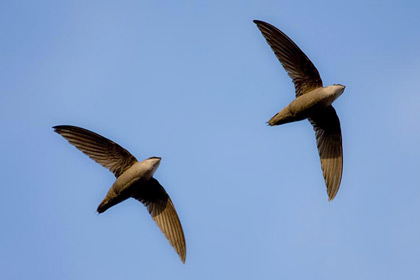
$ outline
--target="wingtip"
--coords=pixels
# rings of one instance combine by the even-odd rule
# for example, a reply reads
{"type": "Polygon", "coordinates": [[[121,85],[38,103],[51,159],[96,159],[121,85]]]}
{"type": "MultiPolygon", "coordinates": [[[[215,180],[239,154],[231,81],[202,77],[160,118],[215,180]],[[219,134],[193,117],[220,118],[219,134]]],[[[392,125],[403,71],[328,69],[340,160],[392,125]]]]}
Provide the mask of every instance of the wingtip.
{"type": "Polygon", "coordinates": [[[54,132],[58,132],[57,133],[61,130],[70,127],[67,125],[56,125],[52,127],[54,130],[54,132]]]}
{"type": "Polygon", "coordinates": [[[331,202],[333,199],[334,201],[334,197],[335,198],[337,193],[329,195],[328,201],[331,202]]]}
{"type": "Polygon", "coordinates": [[[264,21],[260,20],[253,20],[253,21],[261,31],[261,27],[263,27],[267,28],[271,26],[272,25],[264,21]]]}
{"type": "Polygon", "coordinates": [[[258,25],[258,24],[265,23],[263,21],[259,20],[253,20],[254,23],[258,25]]]}
{"type": "Polygon", "coordinates": [[[175,246],[173,246],[179,257],[183,264],[185,264],[186,258],[186,252],[185,239],[184,241],[184,246],[180,248],[175,248],[175,246]]]}

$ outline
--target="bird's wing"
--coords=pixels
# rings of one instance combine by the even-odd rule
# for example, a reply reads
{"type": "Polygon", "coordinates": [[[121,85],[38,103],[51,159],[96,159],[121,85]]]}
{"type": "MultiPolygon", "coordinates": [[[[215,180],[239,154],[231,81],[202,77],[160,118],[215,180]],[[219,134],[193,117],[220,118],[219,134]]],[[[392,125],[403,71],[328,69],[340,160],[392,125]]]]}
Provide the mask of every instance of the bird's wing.
{"type": "Polygon", "coordinates": [[[332,106],[330,106],[315,113],[309,117],[309,120],[313,126],[316,136],[317,145],[320,157],[323,174],[327,188],[327,191],[330,201],[336,196],[341,182],[343,165],[342,140],[340,122],[335,110],[332,106]]]}
{"type": "Polygon", "coordinates": [[[79,127],[66,125],[53,126],[55,132],[56,132],[62,136],[78,149],[103,166],[111,171],[117,178],[137,161],[135,157],[119,145],[108,139],[100,135],[85,129],[79,127]]]}
{"type": "Polygon", "coordinates": [[[173,204],[170,198],[164,189],[156,179],[152,178],[146,184],[136,190],[133,197],[143,203],[147,208],[153,219],[174,248],[183,262],[185,263],[186,255],[186,245],[183,230],[179,219],[173,204]]]}
{"type": "Polygon", "coordinates": [[[265,22],[257,20],[254,20],[260,30],[277,57],[289,75],[292,79],[295,86],[296,96],[297,97],[319,87],[323,86],[321,78],[317,70],[313,64],[309,59],[291,39],[281,31],[275,27],[265,22]]]}

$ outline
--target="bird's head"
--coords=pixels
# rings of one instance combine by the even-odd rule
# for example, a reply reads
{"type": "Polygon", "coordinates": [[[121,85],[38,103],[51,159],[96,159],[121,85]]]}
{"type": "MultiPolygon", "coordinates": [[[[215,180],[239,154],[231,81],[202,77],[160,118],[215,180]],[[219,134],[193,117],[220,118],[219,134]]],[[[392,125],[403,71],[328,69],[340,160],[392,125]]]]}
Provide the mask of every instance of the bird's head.
{"type": "Polygon", "coordinates": [[[331,105],[333,101],[335,101],[343,92],[345,88],[345,86],[339,84],[336,84],[326,87],[324,93],[328,96],[327,101],[327,105],[331,105]]]}
{"type": "Polygon", "coordinates": [[[340,84],[335,84],[328,87],[331,88],[335,95],[337,95],[336,98],[340,96],[343,92],[345,88],[345,86],[340,84]]]}
{"type": "Polygon", "coordinates": [[[146,160],[148,164],[152,165],[154,170],[157,169],[160,163],[161,159],[161,157],[157,157],[153,156],[154,157],[151,157],[146,160]]]}

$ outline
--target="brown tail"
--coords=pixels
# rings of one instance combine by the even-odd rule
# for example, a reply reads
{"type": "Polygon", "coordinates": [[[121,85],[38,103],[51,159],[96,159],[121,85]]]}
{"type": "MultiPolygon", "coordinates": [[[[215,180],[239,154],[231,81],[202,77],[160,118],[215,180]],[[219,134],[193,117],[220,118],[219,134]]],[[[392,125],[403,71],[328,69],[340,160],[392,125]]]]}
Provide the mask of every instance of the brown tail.
{"type": "Polygon", "coordinates": [[[129,196],[120,196],[109,199],[108,196],[104,198],[104,199],[100,204],[97,209],[98,214],[99,213],[102,213],[113,206],[129,198],[129,196]]]}
{"type": "Polygon", "coordinates": [[[100,204],[97,209],[98,214],[99,213],[102,213],[106,211],[106,210],[111,207],[108,204],[108,200],[106,197],[100,204]]]}

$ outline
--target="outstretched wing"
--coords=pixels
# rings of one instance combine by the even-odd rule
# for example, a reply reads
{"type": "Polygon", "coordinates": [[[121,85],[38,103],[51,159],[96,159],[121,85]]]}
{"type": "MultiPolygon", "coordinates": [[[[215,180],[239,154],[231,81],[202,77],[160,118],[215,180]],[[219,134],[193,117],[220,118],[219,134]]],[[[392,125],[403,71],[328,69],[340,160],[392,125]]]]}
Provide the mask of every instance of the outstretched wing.
{"type": "Polygon", "coordinates": [[[323,86],[321,78],[316,68],[309,59],[292,40],[281,31],[275,27],[265,22],[257,20],[254,20],[260,30],[277,57],[289,75],[292,79],[295,86],[296,96],[297,97],[319,87],[323,86]]]}
{"type": "Polygon", "coordinates": [[[186,245],[183,230],[179,219],[173,204],[170,198],[164,189],[156,179],[152,178],[146,184],[136,190],[133,197],[143,203],[147,208],[153,219],[174,248],[183,262],[185,263],[186,255],[186,245]]]}
{"type": "Polygon", "coordinates": [[[343,166],[342,140],[340,124],[338,117],[335,110],[332,106],[330,106],[310,116],[309,120],[313,126],[316,136],[317,145],[319,153],[324,177],[327,188],[327,192],[330,200],[334,199],[338,191],[341,182],[343,166]]]}
{"type": "Polygon", "coordinates": [[[56,132],[62,136],[78,149],[103,166],[111,171],[117,178],[137,161],[135,157],[119,145],[108,139],[100,135],[85,129],[79,127],[66,125],[53,126],[55,132],[56,132]]]}

